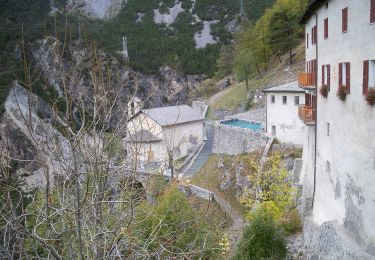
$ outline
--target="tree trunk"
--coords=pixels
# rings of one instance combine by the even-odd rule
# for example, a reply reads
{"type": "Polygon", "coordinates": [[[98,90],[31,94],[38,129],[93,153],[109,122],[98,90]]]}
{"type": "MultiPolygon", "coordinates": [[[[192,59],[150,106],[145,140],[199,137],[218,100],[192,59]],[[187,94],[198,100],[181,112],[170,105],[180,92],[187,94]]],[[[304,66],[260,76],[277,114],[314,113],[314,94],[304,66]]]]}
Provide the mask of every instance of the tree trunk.
{"type": "Polygon", "coordinates": [[[171,171],[171,178],[173,181],[174,177],[174,173],[173,160],[173,153],[174,152],[170,151],[168,152],[169,166],[169,167],[171,171]]]}

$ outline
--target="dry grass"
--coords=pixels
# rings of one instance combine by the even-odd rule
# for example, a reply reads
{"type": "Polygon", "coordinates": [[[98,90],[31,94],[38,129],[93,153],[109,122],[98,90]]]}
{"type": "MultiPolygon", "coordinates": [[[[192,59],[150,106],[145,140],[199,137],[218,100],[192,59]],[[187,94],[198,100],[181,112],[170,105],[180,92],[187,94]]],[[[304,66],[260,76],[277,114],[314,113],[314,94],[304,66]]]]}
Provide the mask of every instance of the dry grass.
{"type": "MultiPolygon", "coordinates": [[[[217,166],[219,159],[220,155],[211,155],[205,165],[198,174],[191,179],[191,183],[195,185],[199,186],[212,191],[217,194],[228,202],[236,211],[240,213],[244,216],[246,212],[246,208],[240,202],[236,195],[237,191],[233,184],[225,191],[220,190],[220,185],[223,180],[224,168],[218,169],[217,166]]],[[[238,156],[224,156],[224,161],[233,162],[238,160],[238,156]]],[[[233,171],[232,173],[233,177],[234,175],[233,171]]]]}
{"type": "Polygon", "coordinates": [[[221,210],[216,202],[210,202],[201,198],[195,197],[193,196],[189,198],[189,202],[193,209],[195,210],[201,215],[205,216],[205,219],[210,226],[216,229],[220,230],[224,230],[231,226],[232,222],[232,220],[221,210]]]}

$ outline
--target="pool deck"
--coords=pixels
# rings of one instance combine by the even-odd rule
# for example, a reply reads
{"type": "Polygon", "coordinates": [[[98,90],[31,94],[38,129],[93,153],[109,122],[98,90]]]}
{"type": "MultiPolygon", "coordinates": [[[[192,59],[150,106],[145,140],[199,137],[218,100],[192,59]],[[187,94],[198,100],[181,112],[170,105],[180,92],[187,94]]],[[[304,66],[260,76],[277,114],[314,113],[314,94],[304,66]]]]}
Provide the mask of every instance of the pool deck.
{"type": "Polygon", "coordinates": [[[252,110],[246,112],[225,117],[226,118],[222,121],[233,119],[237,119],[246,121],[251,122],[251,121],[256,122],[260,122],[265,123],[266,121],[266,110],[263,108],[260,109],[252,110]]]}

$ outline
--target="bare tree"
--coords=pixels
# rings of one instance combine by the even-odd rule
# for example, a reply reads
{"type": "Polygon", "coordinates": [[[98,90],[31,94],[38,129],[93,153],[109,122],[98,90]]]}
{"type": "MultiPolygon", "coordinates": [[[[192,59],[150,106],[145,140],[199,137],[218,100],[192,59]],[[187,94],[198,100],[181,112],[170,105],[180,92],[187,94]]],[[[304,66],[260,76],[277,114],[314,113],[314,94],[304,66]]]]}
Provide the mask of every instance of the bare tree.
{"type": "MultiPolygon", "coordinates": [[[[71,67],[64,63],[63,54],[67,52],[65,44],[53,38],[49,38],[52,44],[56,46],[54,54],[59,63],[61,95],[58,100],[53,100],[48,107],[49,119],[38,117],[38,103],[43,102],[32,93],[33,86],[42,74],[37,70],[33,71],[26,55],[26,45],[23,41],[23,60],[25,71],[24,79],[19,80],[11,91],[12,115],[24,124],[22,130],[36,149],[38,170],[33,173],[43,182],[35,191],[23,184],[9,183],[12,179],[12,163],[22,161],[3,150],[1,156],[1,185],[5,187],[0,206],[1,210],[9,213],[0,217],[0,234],[3,240],[0,246],[1,256],[12,258],[98,259],[111,258],[159,258],[164,256],[193,257],[200,257],[210,250],[210,245],[199,241],[206,241],[209,234],[205,233],[203,240],[194,239],[193,247],[178,248],[177,252],[166,250],[168,244],[161,244],[157,250],[149,250],[148,243],[157,239],[160,234],[156,230],[150,233],[146,241],[140,241],[138,234],[144,231],[135,229],[153,213],[153,205],[142,219],[137,218],[137,207],[144,199],[145,191],[140,192],[139,166],[137,154],[130,156],[125,154],[121,138],[127,133],[128,107],[119,105],[119,101],[122,89],[117,89],[112,86],[112,79],[119,75],[112,75],[108,65],[101,60],[96,48],[92,48],[85,67],[71,67]],[[78,85],[82,74],[89,75],[88,92],[84,95],[78,95],[72,90],[78,85]],[[59,109],[58,104],[62,99],[65,109],[59,109]],[[29,198],[25,198],[25,190],[29,191],[29,198]]],[[[181,227],[195,223],[194,215],[188,222],[185,218],[181,227]]],[[[174,229],[168,236],[176,240],[179,235],[174,229]]],[[[133,100],[136,93],[128,94],[128,101],[133,100]]],[[[155,229],[163,228],[162,219],[155,229]]],[[[142,184],[147,185],[147,180],[142,184]]]]}

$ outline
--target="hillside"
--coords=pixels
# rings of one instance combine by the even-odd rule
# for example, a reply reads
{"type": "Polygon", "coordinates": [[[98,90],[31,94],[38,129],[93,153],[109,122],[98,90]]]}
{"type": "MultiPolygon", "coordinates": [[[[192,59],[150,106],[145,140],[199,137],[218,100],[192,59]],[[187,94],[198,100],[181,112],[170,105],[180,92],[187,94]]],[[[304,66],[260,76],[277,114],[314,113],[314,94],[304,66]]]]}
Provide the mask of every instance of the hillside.
{"type": "MultiPolygon", "coordinates": [[[[51,1],[47,0],[2,0],[0,4],[0,76],[0,104],[3,104],[9,90],[10,82],[16,78],[22,79],[23,75],[22,64],[20,60],[22,34],[26,43],[31,43],[46,36],[54,36],[67,43],[66,47],[81,37],[85,43],[90,44],[94,42],[101,50],[123,62],[117,53],[122,50],[122,36],[127,35],[130,60],[126,66],[146,74],[159,74],[160,68],[164,65],[168,65],[183,75],[192,74],[204,74],[210,77],[215,71],[220,45],[230,42],[232,38],[231,31],[239,25],[237,18],[240,8],[240,1],[226,1],[182,0],[181,2],[152,0],[110,0],[98,1],[76,0],[72,1],[62,0],[51,1]]],[[[266,8],[272,5],[274,0],[244,1],[245,16],[251,20],[255,20],[261,16],[266,8]]]]}

